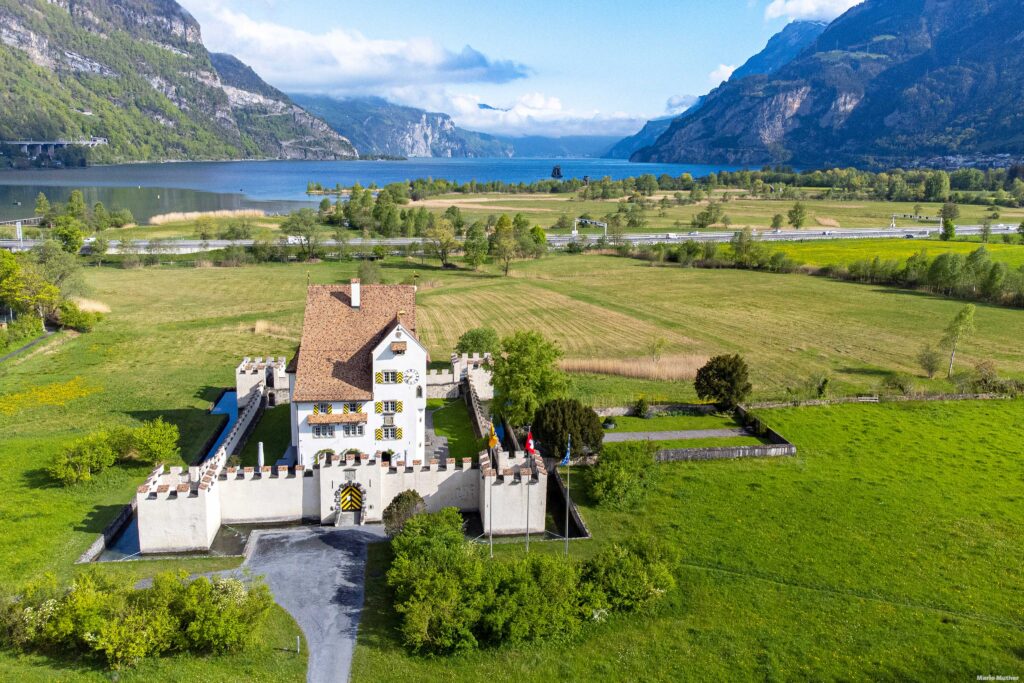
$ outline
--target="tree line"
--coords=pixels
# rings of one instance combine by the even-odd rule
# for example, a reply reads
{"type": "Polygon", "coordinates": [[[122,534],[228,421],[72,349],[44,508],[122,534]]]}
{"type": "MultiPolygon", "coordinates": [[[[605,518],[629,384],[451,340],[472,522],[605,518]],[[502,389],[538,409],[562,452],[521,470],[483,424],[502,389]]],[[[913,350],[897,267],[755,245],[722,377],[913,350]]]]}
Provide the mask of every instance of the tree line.
{"type": "MultiPolygon", "coordinates": [[[[687,192],[697,189],[705,192],[723,189],[739,189],[759,198],[799,199],[802,189],[818,190],[821,198],[912,202],[917,201],[970,203],[1009,207],[1024,206],[1024,165],[1015,165],[1008,168],[977,169],[967,168],[951,171],[928,169],[895,169],[879,172],[842,168],[796,171],[788,167],[766,167],[759,170],[719,171],[696,179],[690,172],[674,176],[666,173],[656,176],[652,174],[616,179],[607,176],[600,178],[545,179],[533,182],[469,181],[462,183],[442,179],[424,178],[388,185],[382,189],[373,184],[365,189],[373,193],[380,191],[399,194],[415,201],[439,195],[492,193],[509,194],[577,194],[582,199],[611,199],[636,195],[649,196],[662,192],[687,192]]],[[[348,190],[339,185],[327,191],[321,183],[310,182],[306,189],[311,193],[345,194],[348,190]]],[[[351,190],[365,191],[361,186],[355,185],[351,190]]]]}

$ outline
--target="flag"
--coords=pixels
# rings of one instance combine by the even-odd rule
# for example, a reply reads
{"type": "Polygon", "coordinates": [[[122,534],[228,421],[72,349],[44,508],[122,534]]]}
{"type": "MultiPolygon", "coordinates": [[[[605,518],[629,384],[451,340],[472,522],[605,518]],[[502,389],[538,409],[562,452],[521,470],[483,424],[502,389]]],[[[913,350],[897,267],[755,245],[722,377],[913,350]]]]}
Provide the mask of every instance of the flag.
{"type": "Polygon", "coordinates": [[[571,435],[569,435],[565,455],[563,459],[560,463],[560,466],[567,466],[570,464],[571,444],[571,435]]]}
{"type": "Polygon", "coordinates": [[[528,433],[526,440],[525,447],[525,451],[532,456],[537,455],[537,451],[535,447],[534,439],[532,435],[532,428],[528,433]]]}
{"type": "Polygon", "coordinates": [[[489,448],[494,448],[498,445],[499,441],[495,431],[493,420],[490,424],[490,430],[488,438],[488,444],[489,448]]]}

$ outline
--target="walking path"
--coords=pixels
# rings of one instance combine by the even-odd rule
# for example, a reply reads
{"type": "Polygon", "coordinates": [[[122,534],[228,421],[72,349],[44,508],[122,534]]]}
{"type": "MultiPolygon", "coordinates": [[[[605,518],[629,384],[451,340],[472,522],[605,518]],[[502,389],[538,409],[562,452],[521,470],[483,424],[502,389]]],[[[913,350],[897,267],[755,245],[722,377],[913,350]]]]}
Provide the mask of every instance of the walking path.
{"type": "Polygon", "coordinates": [[[1,357],[0,358],[0,363],[1,363],[33,347],[43,341],[51,337],[55,333],[51,331],[47,331],[46,333],[23,346],[1,357]]]}
{"type": "Polygon", "coordinates": [[[723,429],[647,432],[609,432],[604,435],[604,443],[612,443],[647,440],[654,441],[662,441],[696,439],[713,438],[725,438],[739,436],[750,436],[749,432],[742,428],[723,429]]]}
{"type": "Polygon", "coordinates": [[[437,435],[434,428],[434,414],[437,410],[427,410],[425,418],[425,454],[427,462],[433,459],[443,460],[449,457],[450,450],[447,437],[437,435]]]}

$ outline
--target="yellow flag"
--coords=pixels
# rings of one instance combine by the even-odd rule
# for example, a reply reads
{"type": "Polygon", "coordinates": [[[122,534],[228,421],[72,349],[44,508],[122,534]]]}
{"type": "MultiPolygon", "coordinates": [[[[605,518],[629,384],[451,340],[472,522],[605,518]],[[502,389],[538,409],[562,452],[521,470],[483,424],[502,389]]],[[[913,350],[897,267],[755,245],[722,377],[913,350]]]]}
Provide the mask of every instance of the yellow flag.
{"type": "Polygon", "coordinates": [[[490,431],[488,439],[488,446],[491,448],[495,448],[499,443],[492,420],[490,424],[490,431]]]}

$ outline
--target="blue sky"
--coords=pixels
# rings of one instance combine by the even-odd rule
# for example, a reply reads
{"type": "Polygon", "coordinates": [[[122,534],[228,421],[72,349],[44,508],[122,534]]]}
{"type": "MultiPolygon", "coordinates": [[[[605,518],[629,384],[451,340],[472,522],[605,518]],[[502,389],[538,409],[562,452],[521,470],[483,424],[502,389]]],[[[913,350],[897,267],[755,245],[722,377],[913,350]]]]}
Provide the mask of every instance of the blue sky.
{"type": "Polygon", "coordinates": [[[268,82],[287,92],[315,92],[339,96],[370,94],[452,115],[460,125],[488,132],[512,134],[629,134],[644,121],[678,110],[681,103],[710,90],[792,19],[832,19],[859,0],[593,0],[589,2],[538,0],[490,3],[449,0],[443,3],[384,0],[375,3],[320,0],[179,0],[202,24],[205,43],[211,50],[231,52],[254,67],[268,82]],[[482,102],[505,111],[480,110],[482,102]]]}

